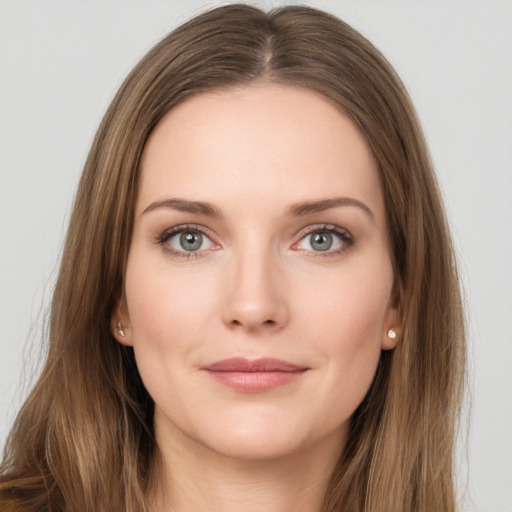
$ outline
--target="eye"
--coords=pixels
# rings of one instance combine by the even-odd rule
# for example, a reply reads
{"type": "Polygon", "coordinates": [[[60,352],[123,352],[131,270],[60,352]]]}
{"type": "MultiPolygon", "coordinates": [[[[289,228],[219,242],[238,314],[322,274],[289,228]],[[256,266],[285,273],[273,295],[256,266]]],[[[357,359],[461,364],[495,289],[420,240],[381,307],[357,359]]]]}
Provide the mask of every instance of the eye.
{"type": "Polygon", "coordinates": [[[194,227],[181,226],[168,230],[162,235],[158,241],[164,248],[172,254],[178,256],[186,256],[184,257],[196,256],[203,251],[216,248],[216,244],[201,229],[194,227]]]}
{"type": "Polygon", "coordinates": [[[353,242],[352,238],[346,230],[333,226],[329,225],[310,228],[305,228],[310,231],[298,241],[294,246],[295,249],[309,251],[317,253],[325,253],[325,255],[337,254],[347,249],[353,242]]]}
{"type": "Polygon", "coordinates": [[[213,244],[211,240],[205,235],[198,231],[188,230],[176,234],[168,238],[167,243],[177,251],[194,252],[211,248],[213,244]]]}

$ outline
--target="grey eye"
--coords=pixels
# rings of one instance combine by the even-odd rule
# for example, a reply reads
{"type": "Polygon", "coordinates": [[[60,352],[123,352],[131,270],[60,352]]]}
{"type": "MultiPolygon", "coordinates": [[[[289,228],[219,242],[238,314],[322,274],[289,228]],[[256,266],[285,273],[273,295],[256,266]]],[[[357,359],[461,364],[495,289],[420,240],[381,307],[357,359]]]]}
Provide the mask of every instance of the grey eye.
{"type": "Polygon", "coordinates": [[[200,249],[202,245],[203,241],[203,237],[200,233],[196,232],[185,232],[180,235],[179,241],[182,249],[186,251],[196,251],[200,249]]]}
{"type": "Polygon", "coordinates": [[[167,239],[166,244],[170,245],[175,251],[183,253],[191,253],[206,250],[212,248],[214,244],[209,237],[199,231],[191,229],[187,229],[171,236],[167,239]]]}
{"type": "Polygon", "coordinates": [[[332,254],[336,253],[351,245],[351,241],[345,232],[334,227],[329,229],[321,228],[311,231],[307,234],[296,244],[295,248],[321,254],[321,252],[332,254]]]}
{"type": "Polygon", "coordinates": [[[310,234],[310,244],[312,249],[316,251],[326,251],[331,249],[333,242],[333,238],[331,233],[325,232],[318,232],[310,234]]]}

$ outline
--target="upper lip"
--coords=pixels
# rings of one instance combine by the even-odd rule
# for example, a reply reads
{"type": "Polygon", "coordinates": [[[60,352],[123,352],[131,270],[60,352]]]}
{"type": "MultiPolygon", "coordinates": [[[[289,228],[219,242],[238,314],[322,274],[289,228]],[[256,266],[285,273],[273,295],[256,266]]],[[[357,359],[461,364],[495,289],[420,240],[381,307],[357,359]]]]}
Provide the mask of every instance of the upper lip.
{"type": "Polygon", "coordinates": [[[262,358],[254,360],[251,360],[240,357],[236,357],[234,358],[224,359],[202,367],[202,369],[206,370],[222,372],[293,372],[307,369],[306,367],[298,366],[286,361],[273,358],[262,358]]]}

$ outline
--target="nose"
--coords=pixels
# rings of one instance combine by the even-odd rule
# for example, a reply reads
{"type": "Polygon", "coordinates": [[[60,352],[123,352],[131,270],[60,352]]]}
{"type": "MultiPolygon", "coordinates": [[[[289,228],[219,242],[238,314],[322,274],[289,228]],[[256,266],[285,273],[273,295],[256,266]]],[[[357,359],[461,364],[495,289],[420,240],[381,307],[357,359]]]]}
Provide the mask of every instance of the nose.
{"type": "Polygon", "coordinates": [[[287,290],[283,275],[276,261],[276,257],[268,253],[272,251],[247,251],[243,254],[239,254],[234,264],[230,266],[229,275],[226,281],[225,294],[225,302],[223,312],[223,322],[231,329],[239,329],[246,332],[274,332],[282,329],[289,322],[289,310],[287,300],[287,290]]]}

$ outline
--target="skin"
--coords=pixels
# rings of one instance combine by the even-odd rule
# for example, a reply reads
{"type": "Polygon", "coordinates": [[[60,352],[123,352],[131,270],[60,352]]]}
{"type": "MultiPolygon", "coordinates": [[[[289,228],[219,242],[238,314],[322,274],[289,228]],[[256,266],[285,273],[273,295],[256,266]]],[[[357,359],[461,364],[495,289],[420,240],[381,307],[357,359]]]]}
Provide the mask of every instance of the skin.
{"type": "Polygon", "coordinates": [[[390,327],[400,332],[397,310],[392,301],[393,274],[387,234],[385,207],[375,163],[365,140],[352,121],[323,97],[307,89],[262,82],[248,86],[200,94],[182,102],[161,119],[144,150],[132,243],[127,264],[124,296],[112,316],[113,327],[120,320],[125,336],[114,333],[121,344],[133,345],[140,374],[155,403],[155,431],[162,458],[157,472],[161,483],[153,498],[153,510],[163,510],[171,502],[175,511],[217,510],[319,511],[328,480],[346,437],[348,421],[372,383],[381,350],[392,349],[398,340],[387,337],[390,327]],[[241,392],[218,382],[203,366],[231,357],[282,359],[307,369],[294,382],[262,392],[241,392]],[[204,230],[201,249],[187,252],[180,243],[180,233],[163,236],[169,229],[185,225],[204,230]],[[219,215],[181,210],[161,203],[173,198],[210,203],[219,215]],[[293,204],[343,197],[346,201],[321,211],[289,214],[293,204]],[[312,233],[322,236],[335,225],[342,236],[332,232],[332,250],[315,250],[312,233]]]}

